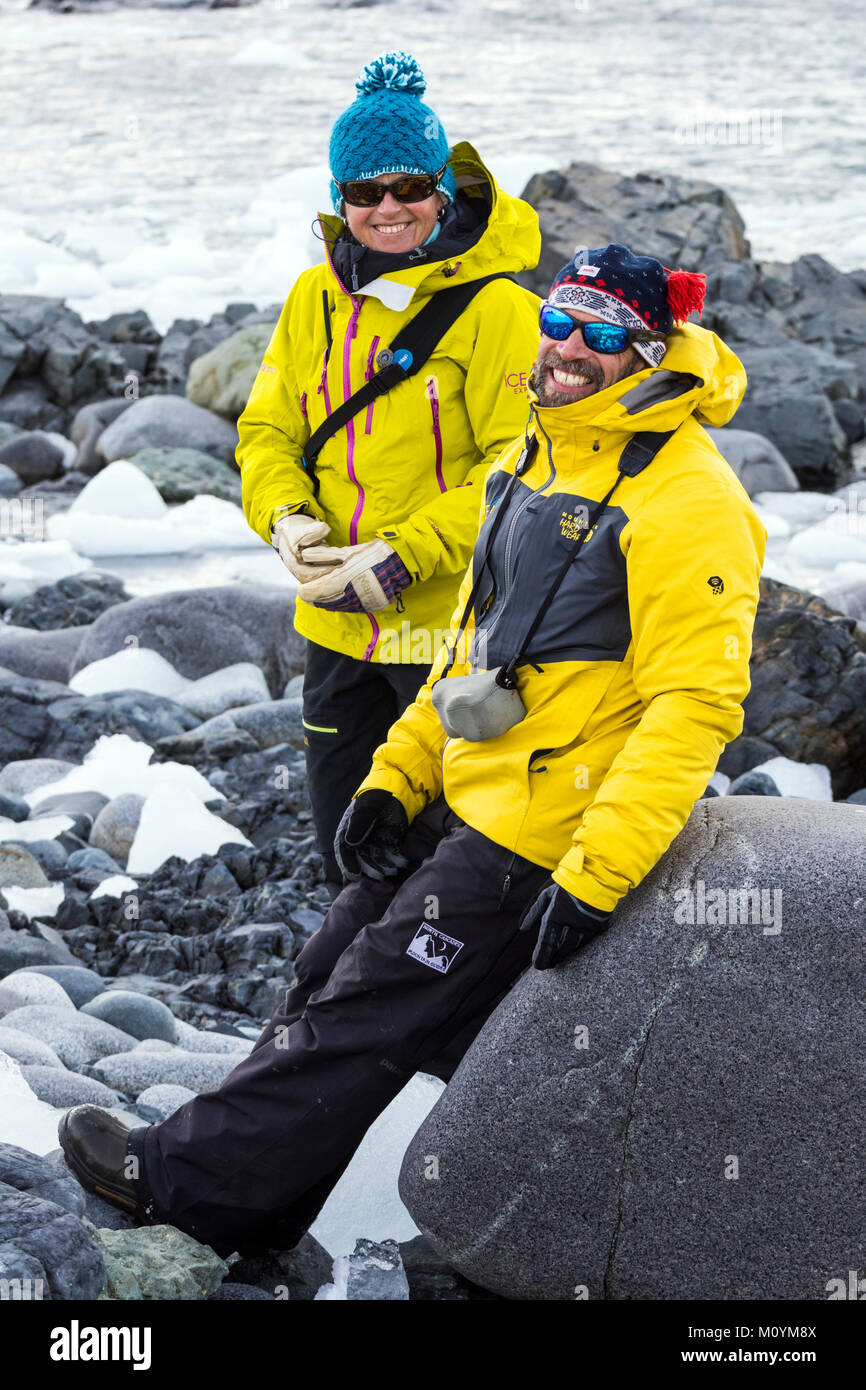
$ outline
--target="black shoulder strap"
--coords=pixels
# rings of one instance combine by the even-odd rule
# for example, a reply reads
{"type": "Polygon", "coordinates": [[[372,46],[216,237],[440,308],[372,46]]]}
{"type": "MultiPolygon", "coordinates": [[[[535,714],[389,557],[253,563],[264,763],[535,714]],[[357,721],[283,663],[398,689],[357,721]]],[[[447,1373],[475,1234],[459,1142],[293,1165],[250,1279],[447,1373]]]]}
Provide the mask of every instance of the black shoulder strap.
{"type": "Polygon", "coordinates": [[[586,527],[581,529],[577,538],[570,547],[556,575],[530,625],[517,653],[503,670],[500,683],[508,687],[516,684],[515,669],[522,660],[542,622],[570,565],[578,558],[585,543],[620,482],[624,476],[635,477],[648,466],[675,431],[665,432],[640,431],[628,441],[619,458],[617,477],[605,496],[597,505],[588,519],[586,527]]]}
{"type": "Polygon", "coordinates": [[[495,280],[515,278],[504,272],[499,272],[460,285],[436,291],[424,306],[399,332],[390,346],[377,354],[376,361],[380,369],[346,401],[334,410],[312,434],[305,447],[302,463],[312,473],[319,453],[326,442],[378,396],[383,395],[404,380],[420,371],[441,339],[483,287],[495,280]]]}

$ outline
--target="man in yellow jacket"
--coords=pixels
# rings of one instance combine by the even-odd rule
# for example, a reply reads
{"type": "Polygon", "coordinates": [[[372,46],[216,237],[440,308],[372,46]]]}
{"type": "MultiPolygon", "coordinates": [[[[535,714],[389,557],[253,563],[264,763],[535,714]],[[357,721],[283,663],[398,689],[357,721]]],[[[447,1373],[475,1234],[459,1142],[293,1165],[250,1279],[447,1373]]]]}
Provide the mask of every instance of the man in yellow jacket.
{"type": "Polygon", "coordinates": [[[196,1097],[161,1125],[131,1131],[96,1107],[78,1107],[65,1118],[60,1141],[79,1180],[137,1211],[141,1219],[171,1222],[222,1252],[295,1242],[313,1218],[371,1123],[417,1069],[447,1077],[494,1007],[528,964],[549,968],[605,930],[616,905],[660,859],[708,784],[724,745],[740,732],[766,532],[735,476],[701,426],[726,424],[742,397],[746,377],[738,360],[714,334],[684,320],[703,300],[703,281],[615,244],[589,252],[562,269],[542,310],[529,430],[506,448],[487,476],[478,541],[452,622],[452,637],[417,699],[395,724],[342,820],[336,849],[348,884],[295,962],[297,982],[250,1054],[214,1093],[196,1097]],[[135,1158],[135,1180],[123,1175],[135,1158]]]}
{"type": "Polygon", "coordinates": [[[471,145],[461,142],[451,151],[436,115],[421,99],[425,83],[415,60],[397,52],[370,62],[356,84],[357,98],[336,122],[329,142],[336,215],[318,217],[326,258],[300,276],[288,296],[238,425],[244,511],[252,528],[275,547],[300,584],[294,625],[308,641],[303,696],[308,785],[327,880],[340,884],[332,847],[338,820],[393,721],[415,697],[439,648],[474,544],[481,484],[492,462],[527,419],[526,383],[537,342],[538,298],[506,277],[536,264],[541,249],[537,215],[528,204],[500,190],[471,145]],[[485,281],[419,372],[368,403],[324,442],[313,464],[310,437],[377,373],[381,357],[395,338],[440,292],[485,281]]]}

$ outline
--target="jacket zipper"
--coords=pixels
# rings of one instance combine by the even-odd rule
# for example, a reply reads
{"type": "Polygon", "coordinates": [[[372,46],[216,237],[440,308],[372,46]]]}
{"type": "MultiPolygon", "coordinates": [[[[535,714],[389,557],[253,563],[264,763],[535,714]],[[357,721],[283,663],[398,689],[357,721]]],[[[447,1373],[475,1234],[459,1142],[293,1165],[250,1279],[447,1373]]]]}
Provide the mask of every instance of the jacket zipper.
{"type": "Polygon", "coordinates": [[[433,432],[436,452],[435,468],[438,485],[441,493],[445,493],[447,489],[442,471],[443,446],[440,422],[440,408],[435,377],[430,376],[426,384],[426,392],[431,407],[433,432]]]}
{"type": "Polygon", "coordinates": [[[509,524],[506,539],[502,591],[502,601],[499,612],[486,630],[485,636],[487,641],[504,613],[511,582],[510,572],[513,543],[517,524],[523,512],[537,494],[544,491],[556,478],[555,466],[553,462],[551,445],[548,438],[548,455],[550,472],[544,483],[539,488],[529,491],[527,496],[517,507],[509,524]]]}
{"type": "MultiPolygon", "coordinates": [[[[350,480],[355,484],[358,494],[357,504],[350,525],[350,545],[357,545],[358,524],[364,508],[365,500],[364,490],[355,473],[354,463],[355,441],[355,423],[353,418],[346,422],[347,456],[347,470],[350,480]]],[[[343,350],[343,391],[344,401],[348,401],[352,393],[351,380],[351,345],[356,335],[358,320],[363,300],[352,297],[352,311],[344,339],[343,350]]],[[[373,613],[366,614],[371,626],[371,637],[362,659],[366,661],[370,661],[378,639],[380,630],[373,613]]]]}
{"type": "MultiPolygon", "coordinates": [[[[380,339],[377,335],[372,341],[365,368],[365,380],[369,381],[373,374],[373,364],[380,339]]],[[[366,413],[365,434],[369,435],[371,431],[374,403],[372,400],[368,405],[366,413]]]]}
{"type": "Polygon", "coordinates": [[[501,910],[511,889],[511,873],[516,857],[516,851],[513,851],[507,865],[506,872],[502,882],[500,894],[496,911],[501,910]]]}

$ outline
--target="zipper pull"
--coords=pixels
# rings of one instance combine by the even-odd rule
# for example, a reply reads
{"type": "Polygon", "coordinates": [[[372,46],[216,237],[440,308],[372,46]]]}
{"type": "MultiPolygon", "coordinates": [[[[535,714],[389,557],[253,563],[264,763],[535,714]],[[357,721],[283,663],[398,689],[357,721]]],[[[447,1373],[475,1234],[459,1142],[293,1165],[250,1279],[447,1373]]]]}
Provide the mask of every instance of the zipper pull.
{"type": "Polygon", "coordinates": [[[357,292],[359,288],[359,284],[356,265],[353,261],[352,268],[352,287],[353,291],[357,292]]]}
{"type": "Polygon", "coordinates": [[[510,873],[507,873],[503,881],[499,900],[497,906],[497,910],[502,908],[510,890],[511,886],[511,878],[510,873]]]}

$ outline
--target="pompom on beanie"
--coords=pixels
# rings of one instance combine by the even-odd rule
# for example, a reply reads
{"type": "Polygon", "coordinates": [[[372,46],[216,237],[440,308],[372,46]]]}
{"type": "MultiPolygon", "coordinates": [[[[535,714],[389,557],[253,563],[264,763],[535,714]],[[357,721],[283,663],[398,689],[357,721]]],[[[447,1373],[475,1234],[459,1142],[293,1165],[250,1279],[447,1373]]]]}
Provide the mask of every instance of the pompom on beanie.
{"type": "MultiPolygon", "coordinates": [[[[556,307],[580,309],[591,312],[601,320],[632,329],[650,329],[669,334],[675,325],[685,321],[693,310],[700,314],[704,300],[706,277],[702,274],[668,269],[653,257],[636,255],[622,244],[612,243],[603,248],[581,250],[555,277],[547,301],[556,307]]],[[[650,366],[659,366],[667,346],[663,341],[635,342],[635,349],[650,366]]]]}
{"type": "MultiPolygon", "coordinates": [[[[335,211],[340,214],[342,200],[337,184],[352,179],[374,178],[383,173],[435,173],[448,163],[449,145],[441,123],[433,110],[421,100],[426,90],[426,83],[419,65],[412,56],[403,52],[384,53],[368,63],[355,82],[357,97],[335,122],[330,138],[329,157],[332,178],[330,190],[335,211]]],[[[438,187],[450,204],[457,189],[452,170],[447,167],[438,187]]]]}

